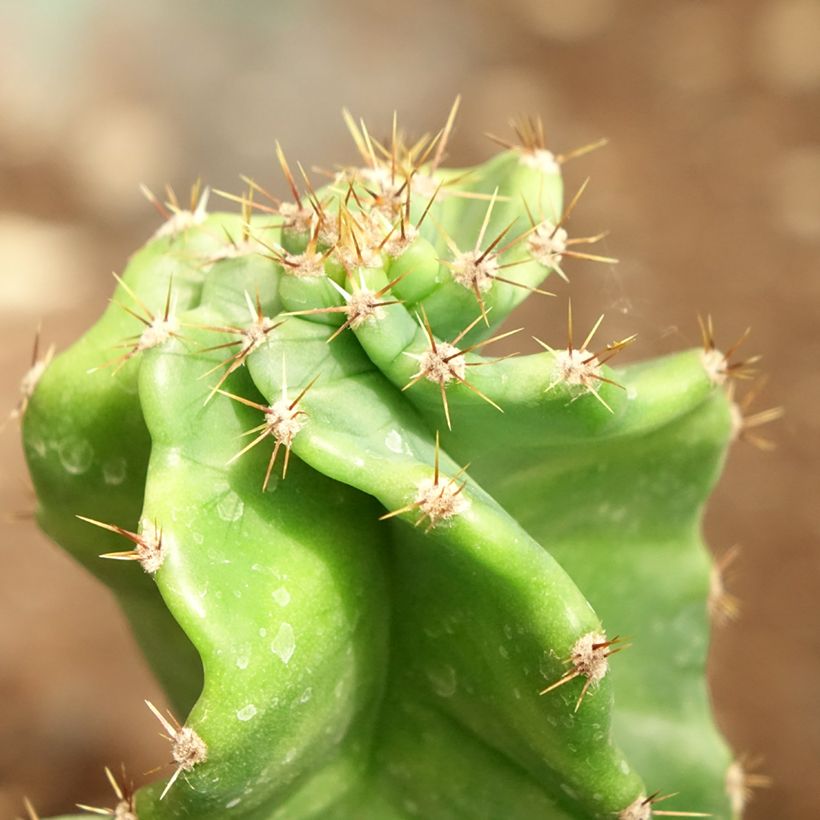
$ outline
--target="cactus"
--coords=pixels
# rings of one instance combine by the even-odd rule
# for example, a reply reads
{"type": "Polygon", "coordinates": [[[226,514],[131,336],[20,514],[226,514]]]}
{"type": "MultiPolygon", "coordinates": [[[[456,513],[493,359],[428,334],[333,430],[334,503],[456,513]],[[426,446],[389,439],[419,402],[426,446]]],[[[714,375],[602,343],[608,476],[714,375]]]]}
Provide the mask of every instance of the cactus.
{"type": "Polygon", "coordinates": [[[744,425],[725,385],[749,367],[715,347],[710,322],[701,348],[614,370],[609,362],[633,337],[593,347],[600,320],[581,342],[569,320],[529,355],[493,356],[485,348],[514,332],[496,328],[553,271],[561,278],[573,257],[607,260],[582,249],[600,237],[569,238],[568,220],[584,188],[563,207],[562,163],[592,146],[561,156],[547,151],[539,121],[522,121],[503,151],[475,169],[443,168],[456,106],[439,134],[410,144],[396,128],[383,143],[346,115],[362,160],[318,189],[276,149],[293,198],[282,202],[249,178],[239,213],[207,213],[208,190],[193,190],[190,207],[156,201],[165,223],[127,265],[106,313],[74,346],[31,372],[19,410],[43,530],[114,591],[172,705],[173,716],[148,705],[170,743],[168,778],[135,791],[108,773],[118,805],[93,811],[131,818],[524,818],[645,820],[655,815],[737,817],[746,783],[712,720],[704,674],[710,613],[726,612],[731,602],[700,538],[700,517],[730,440],[744,425]]]}

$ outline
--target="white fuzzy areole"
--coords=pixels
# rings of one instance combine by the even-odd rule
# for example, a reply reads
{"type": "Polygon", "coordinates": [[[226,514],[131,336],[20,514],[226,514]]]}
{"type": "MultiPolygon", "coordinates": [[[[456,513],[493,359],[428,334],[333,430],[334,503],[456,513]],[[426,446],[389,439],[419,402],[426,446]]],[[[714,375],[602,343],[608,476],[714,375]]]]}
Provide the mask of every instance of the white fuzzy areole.
{"type": "Polygon", "coordinates": [[[599,632],[592,632],[584,635],[575,642],[571,654],[571,662],[578,673],[588,679],[591,684],[596,684],[604,678],[608,670],[608,661],[609,647],[606,634],[599,632]]]}
{"type": "Polygon", "coordinates": [[[440,182],[436,177],[430,174],[422,172],[417,172],[412,176],[411,183],[412,192],[420,196],[427,202],[435,195],[439,188],[440,182]]]}
{"type": "Polygon", "coordinates": [[[250,238],[237,242],[228,242],[206,257],[206,264],[213,264],[223,260],[241,258],[241,257],[264,253],[266,250],[262,244],[255,240],[250,238]]]}
{"type": "Polygon", "coordinates": [[[34,363],[24,375],[20,382],[19,391],[20,397],[16,407],[10,412],[10,418],[14,419],[23,417],[28,407],[29,402],[43,374],[54,356],[55,348],[52,344],[49,348],[44,357],[37,360],[34,363]]]}
{"type": "Polygon", "coordinates": [[[641,795],[626,808],[618,814],[618,820],[651,820],[652,816],[652,812],[651,805],[645,796],[641,795]]]}
{"type": "Polygon", "coordinates": [[[752,796],[752,790],[756,788],[767,787],[771,785],[771,777],[747,771],[743,764],[742,760],[734,760],[727,769],[725,779],[725,790],[731,805],[733,818],[741,818],[752,796]]]}
{"type": "Polygon", "coordinates": [[[574,349],[570,350],[563,349],[554,351],[554,377],[555,383],[561,382],[574,386],[582,386],[590,390],[594,390],[594,386],[601,374],[601,369],[594,354],[585,349],[579,350],[574,349]]]}
{"type": "Polygon", "coordinates": [[[159,238],[169,236],[174,236],[202,224],[207,217],[207,212],[203,212],[186,210],[178,210],[155,231],[152,238],[159,238]]]}
{"type": "Polygon", "coordinates": [[[172,755],[174,761],[182,771],[190,771],[198,764],[207,760],[207,746],[194,729],[184,726],[177,730],[173,738],[172,755]]]}
{"type": "Polygon", "coordinates": [[[726,590],[722,574],[720,569],[717,565],[713,565],[710,570],[709,590],[707,600],[707,608],[712,618],[718,619],[722,619],[723,615],[723,603],[725,600],[726,590]]]}
{"type": "Polygon", "coordinates": [[[412,223],[405,221],[402,229],[397,215],[391,220],[384,212],[373,209],[364,221],[366,233],[366,241],[369,247],[374,254],[380,251],[393,258],[401,255],[418,236],[418,230],[412,223]]]}
{"type": "Polygon", "coordinates": [[[562,263],[563,255],[567,248],[568,234],[564,227],[557,227],[548,220],[543,220],[527,238],[527,247],[534,259],[544,266],[551,266],[562,263]]]}
{"type": "Polygon", "coordinates": [[[155,232],[152,238],[158,238],[168,236],[174,236],[204,223],[208,215],[207,208],[210,192],[210,188],[206,187],[201,194],[194,210],[179,209],[175,211],[171,217],[155,232]]]}
{"type": "Polygon", "coordinates": [[[431,528],[441,521],[450,519],[455,516],[464,512],[469,506],[469,501],[464,496],[459,484],[451,480],[444,480],[440,477],[437,484],[432,478],[423,480],[418,486],[415,502],[421,512],[429,521],[431,528]]]}
{"type": "Polygon", "coordinates": [[[35,362],[23,377],[20,383],[20,394],[26,400],[31,398],[49,362],[48,360],[44,359],[35,362]]]}
{"type": "Polygon", "coordinates": [[[245,342],[242,354],[246,356],[260,347],[266,340],[267,334],[276,326],[276,322],[272,319],[268,317],[264,317],[260,320],[255,314],[252,323],[246,328],[242,332],[245,342]]]}
{"type": "Polygon", "coordinates": [[[290,447],[295,437],[303,428],[305,423],[302,418],[305,414],[295,406],[291,407],[292,402],[284,398],[278,400],[265,411],[265,422],[271,435],[285,446],[290,447]]]}
{"type": "Polygon", "coordinates": [[[729,405],[730,423],[730,438],[733,442],[739,437],[744,428],[745,424],[742,410],[737,402],[732,401],[729,405]]]}
{"type": "Polygon", "coordinates": [[[282,202],[278,207],[277,211],[279,216],[283,218],[282,229],[302,233],[311,233],[317,218],[315,213],[312,208],[302,207],[295,203],[291,202],[282,202]]]}
{"type": "Polygon", "coordinates": [[[704,368],[710,380],[714,385],[719,386],[723,385],[726,381],[728,377],[727,367],[728,363],[724,354],[720,351],[716,349],[707,349],[702,352],[701,357],[704,368]]]}
{"type": "Polygon", "coordinates": [[[560,174],[560,165],[554,154],[549,150],[542,148],[536,148],[534,149],[522,149],[520,152],[520,163],[540,171],[545,174],[560,174]]]}
{"type": "Polygon", "coordinates": [[[134,808],[129,801],[121,800],[113,810],[114,820],[139,820],[136,814],[132,809],[134,808]]]}
{"type": "Polygon", "coordinates": [[[402,197],[405,186],[405,181],[402,175],[398,173],[394,174],[391,168],[386,166],[378,166],[374,167],[363,167],[355,170],[355,176],[362,181],[365,187],[371,190],[384,200],[382,204],[391,215],[399,211],[403,206],[402,197]]]}
{"type": "Polygon", "coordinates": [[[374,292],[368,289],[361,289],[351,294],[348,299],[346,313],[351,327],[355,329],[367,322],[371,320],[377,320],[383,318],[383,309],[379,304],[379,299],[374,292]]]}
{"type": "Polygon", "coordinates": [[[337,244],[333,253],[334,258],[349,272],[361,268],[378,268],[382,266],[382,259],[380,251],[364,243],[360,243],[358,250],[352,245],[342,244],[337,244]]]}
{"type": "Polygon", "coordinates": [[[303,278],[320,277],[324,276],[324,255],[315,251],[306,251],[300,254],[286,254],[284,258],[285,264],[282,266],[285,273],[296,277],[303,278]]]}
{"type": "Polygon", "coordinates": [[[163,316],[157,316],[145,329],[140,336],[137,345],[137,350],[142,351],[162,345],[170,339],[179,329],[179,323],[174,315],[171,312],[166,320],[163,316]]]}
{"type": "Polygon", "coordinates": [[[452,277],[459,284],[473,292],[477,289],[481,292],[486,292],[492,287],[494,278],[498,271],[498,259],[494,253],[487,254],[484,258],[478,261],[483,252],[475,249],[457,254],[450,265],[452,277]]]}
{"type": "Polygon", "coordinates": [[[140,541],[135,546],[134,552],[138,561],[145,572],[152,575],[158,571],[164,562],[167,550],[160,530],[150,520],[144,519],[140,522],[140,541]]]}
{"type": "Polygon", "coordinates": [[[438,384],[447,384],[454,380],[464,380],[466,373],[466,362],[459,348],[445,342],[438,342],[435,350],[427,350],[419,356],[419,369],[412,379],[423,377],[438,384]]]}

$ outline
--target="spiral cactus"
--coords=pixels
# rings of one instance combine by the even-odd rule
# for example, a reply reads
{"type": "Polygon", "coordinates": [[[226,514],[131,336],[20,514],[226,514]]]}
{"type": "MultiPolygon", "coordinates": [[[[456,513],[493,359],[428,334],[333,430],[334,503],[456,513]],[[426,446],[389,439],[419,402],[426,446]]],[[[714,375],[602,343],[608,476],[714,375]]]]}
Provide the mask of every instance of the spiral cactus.
{"type": "Polygon", "coordinates": [[[733,608],[699,535],[702,510],[732,437],[747,428],[726,387],[750,365],[720,351],[704,322],[705,347],[614,370],[609,361],[634,337],[593,345],[601,320],[586,334],[555,327],[530,355],[492,356],[485,348],[517,331],[497,330],[512,310],[553,272],[563,279],[574,257],[608,260],[583,249],[601,237],[570,237],[567,223],[582,191],[563,204],[562,163],[589,147],[562,156],[547,150],[538,120],[522,121],[502,152],[476,168],[452,170],[442,166],[457,109],[437,135],[409,143],[396,127],[383,143],[347,115],[362,165],[342,168],[323,189],[276,150],[293,198],[283,202],[249,178],[239,213],[208,213],[208,190],[193,190],[190,207],[154,200],[166,221],[129,262],[102,317],[72,348],[34,367],[19,412],[43,530],[114,591],[174,711],[145,710],[169,740],[167,779],[135,791],[108,771],[117,805],[96,811],[122,818],[368,818],[645,819],[658,815],[737,817],[748,783],[713,724],[704,674],[710,619],[733,608]]]}

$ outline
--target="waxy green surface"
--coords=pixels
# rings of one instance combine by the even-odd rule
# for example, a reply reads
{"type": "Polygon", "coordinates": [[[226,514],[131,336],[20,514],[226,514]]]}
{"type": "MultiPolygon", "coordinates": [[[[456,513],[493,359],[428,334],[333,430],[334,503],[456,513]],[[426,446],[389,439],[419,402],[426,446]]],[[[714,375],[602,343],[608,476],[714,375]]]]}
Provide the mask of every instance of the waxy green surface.
{"type": "MultiPolygon", "coordinates": [[[[163,782],[137,792],[139,818],[546,818],[613,818],[643,792],[681,792],[662,808],[730,816],[722,782],[731,758],[710,716],[705,680],[710,562],[699,535],[702,508],[721,467],[730,427],[728,399],[708,380],[699,350],[604,373],[620,386],[601,382],[598,395],[556,382],[552,352],[493,360],[490,350],[467,353],[467,377],[500,411],[463,384],[446,385],[452,430],[446,424],[439,386],[423,379],[405,391],[429,342],[423,315],[439,341],[451,341],[482,313],[475,295],[449,276],[450,245],[472,249],[494,197],[481,249],[507,228],[510,241],[531,227],[521,199],[537,217],[560,217],[562,182],[509,151],[475,170],[460,187],[484,199],[441,196],[418,237],[399,257],[347,273],[334,263],[331,275],[348,291],[381,289],[401,275],[375,317],[328,340],[345,318],[342,313],[286,314],[343,303],[326,278],[294,278],[265,251],[231,245],[244,233],[240,217],[221,215],[149,243],[130,262],[123,279],[153,313],[162,313],[170,282],[181,327],[178,337],[111,367],[89,372],[118,354],[111,348],[142,329],[135,317],[113,304],[83,339],[50,364],[25,417],[26,453],[40,501],[42,528],[115,591],[176,712],[207,744],[207,760],[182,773],[162,800],[163,782]],[[237,458],[263,413],[213,389],[237,347],[227,347],[252,320],[247,301],[280,324],[221,385],[223,391],[265,405],[301,394],[303,428],[294,437],[287,476],[282,478],[283,450],[266,491],[261,487],[274,441],[272,437],[237,458]],[[605,629],[631,644],[575,710],[583,678],[542,696],[537,693],[567,672],[566,658],[581,635],[605,629]],[[80,514],[136,531],[141,519],[161,527],[166,559],[152,579],[134,564],[101,561],[98,554],[128,548],[119,537],[75,518],[80,514]],[[441,480],[463,482],[464,510],[428,528],[413,508],[388,521],[379,516],[412,505],[420,484],[434,475],[438,431],[441,480]]],[[[496,281],[483,295],[485,316],[459,344],[463,347],[491,336],[528,290],[496,281]]],[[[252,232],[269,247],[305,248],[307,236],[280,234],[268,217],[253,220],[252,232]]],[[[549,271],[530,259],[504,273],[531,288],[549,271]]],[[[504,250],[503,262],[526,258],[523,241],[504,250]]],[[[116,301],[137,309],[121,285],[116,301]]]]}

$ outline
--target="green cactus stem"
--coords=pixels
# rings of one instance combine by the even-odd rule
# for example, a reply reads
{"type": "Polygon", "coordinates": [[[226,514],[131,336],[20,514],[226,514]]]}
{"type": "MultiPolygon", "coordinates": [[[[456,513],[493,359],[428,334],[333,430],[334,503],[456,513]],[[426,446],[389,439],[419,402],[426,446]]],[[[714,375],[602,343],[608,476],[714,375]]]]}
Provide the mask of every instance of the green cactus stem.
{"type": "Polygon", "coordinates": [[[167,778],[134,791],[107,772],[118,805],[94,811],[130,818],[241,818],[245,820],[464,818],[645,820],[656,815],[737,817],[739,803],[724,787],[733,758],[713,723],[704,674],[710,615],[728,600],[700,537],[701,512],[743,418],[724,386],[749,366],[719,351],[705,325],[705,347],[618,369],[610,362],[634,337],[593,346],[600,319],[582,342],[572,326],[553,328],[530,355],[492,356],[492,345],[518,331],[499,329],[512,310],[553,271],[564,279],[573,257],[615,262],[581,249],[602,236],[571,238],[567,226],[587,183],[563,207],[562,163],[595,145],[562,156],[548,152],[537,120],[519,123],[517,141],[476,169],[443,168],[457,105],[437,136],[409,144],[395,127],[384,143],[346,114],[362,162],[318,190],[276,150],[293,198],[281,202],[251,179],[239,214],[206,213],[207,191],[194,190],[189,209],[161,204],[166,222],[127,265],[106,313],[72,348],[37,366],[19,409],[42,529],[114,591],[172,705],[174,714],[145,710],[170,741],[167,778]]]}

